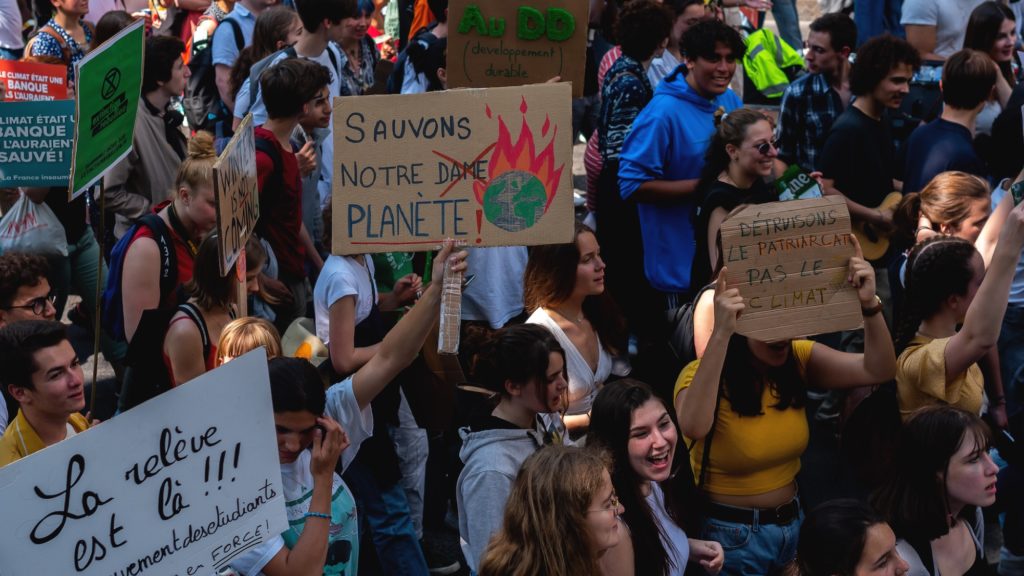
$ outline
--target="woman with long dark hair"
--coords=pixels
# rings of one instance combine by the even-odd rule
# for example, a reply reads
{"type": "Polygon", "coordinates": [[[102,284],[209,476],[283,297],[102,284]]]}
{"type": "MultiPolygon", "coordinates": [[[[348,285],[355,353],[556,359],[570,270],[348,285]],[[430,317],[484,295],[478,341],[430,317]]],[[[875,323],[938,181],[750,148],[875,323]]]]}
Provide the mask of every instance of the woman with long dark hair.
{"type": "Polygon", "coordinates": [[[613,304],[605,291],[605,267],[595,235],[591,229],[577,222],[574,242],[570,244],[539,246],[531,250],[524,277],[524,297],[526,310],[532,313],[526,323],[538,324],[550,330],[565,351],[569,388],[568,404],[564,418],[565,425],[574,436],[585,432],[590,420],[590,407],[599,388],[611,375],[613,354],[617,354],[626,345],[621,339],[623,328],[613,304]]]}
{"type": "Polygon", "coordinates": [[[497,403],[492,410],[489,405],[473,416],[469,426],[460,430],[463,444],[459,454],[464,466],[457,483],[460,534],[464,554],[471,569],[478,570],[483,553],[492,535],[500,530],[506,502],[518,470],[527,457],[548,443],[568,443],[568,437],[558,427],[557,414],[564,410],[566,389],[565,352],[553,335],[544,327],[530,324],[506,327],[492,334],[475,356],[471,373],[471,382],[496,394],[497,403]],[[544,416],[552,413],[556,418],[544,416]]]}
{"type": "Polygon", "coordinates": [[[1001,72],[998,76],[996,86],[996,98],[988,103],[978,116],[976,124],[976,134],[990,134],[994,120],[1006,105],[1014,88],[1021,80],[1021,64],[1017,55],[1017,24],[1013,11],[1002,2],[989,0],[980,4],[972,11],[967,24],[963,47],[976,50],[988,56],[998,67],[1001,72]]]}
{"type": "Polygon", "coordinates": [[[981,508],[992,505],[996,498],[996,476],[998,469],[988,454],[990,431],[977,415],[951,406],[933,406],[916,412],[903,428],[888,481],[872,497],[872,503],[887,519],[899,539],[896,550],[911,565],[907,576],[981,576],[991,574],[984,554],[984,524],[981,508]]]}
{"type": "Polygon", "coordinates": [[[682,499],[673,464],[678,440],[678,431],[664,402],[644,383],[626,378],[605,386],[595,399],[588,445],[605,449],[613,456],[612,481],[625,510],[621,517],[626,527],[619,545],[607,552],[602,560],[603,572],[610,575],[682,575],[690,561],[699,563],[710,574],[716,574],[722,569],[724,554],[720,543],[688,538],[682,527],[684,523],[679,505],[682,499]]]}
{"type": "Polygon", "coordinates": [[[690,457],[699,488],[708,499],[701,537],[720,542],[726,551],[726,573],[768,574],[790,563],[796,552],[796,538],[802,519],[796,479],[809,436],[806,409],[806,393],[808,386],[837,389],[881,384],[895,375],[895,352],[875,291],[874,269],[860,254],[859,244],[856,256],[850,259],[847,281],[855,288],[864,316],[865,345],[863,354],[844,353],[810,340],[759,341],[736,334],[736,318],[746,308],[737,288],[727,289],[724,268],[716,283],[714,328],[703,357],[686,366],[676,384],[675,409],[683,434],[694,441],[690,457]]]}

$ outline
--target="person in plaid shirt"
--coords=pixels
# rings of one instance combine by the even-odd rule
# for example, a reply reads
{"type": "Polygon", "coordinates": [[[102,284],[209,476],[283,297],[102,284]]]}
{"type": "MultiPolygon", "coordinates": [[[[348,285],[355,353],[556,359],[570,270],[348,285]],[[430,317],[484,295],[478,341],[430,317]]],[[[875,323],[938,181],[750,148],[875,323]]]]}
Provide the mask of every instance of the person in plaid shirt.
{"type": "Polygon", "coordinates": [[[806,62],[810,73],[792,82],[783,95],[777,131],[779,159],[787,164],[795,163],[807,170],[817,170],[819,157],[827,136],[834,122],[845,109],[850,100],[849,79],[849,57],[857,38],[856,25],[848,16],[840,13],[833,13],[821,17],[812,22],[807,42],[806,62]]]}

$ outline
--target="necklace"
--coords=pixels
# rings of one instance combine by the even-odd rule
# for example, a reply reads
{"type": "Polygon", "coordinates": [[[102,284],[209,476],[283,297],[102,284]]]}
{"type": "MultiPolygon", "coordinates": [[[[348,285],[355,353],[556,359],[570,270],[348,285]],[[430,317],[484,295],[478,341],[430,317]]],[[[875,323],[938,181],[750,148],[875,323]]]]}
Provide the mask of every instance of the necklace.
{"type": "Polygon", "coordinates": [[[580,327],[585,318],[585,316],[582,310],[573,318],[566,314],[562,311],[553,307],[549,309],[555,312],[566,320],[572,323],[578,327],[580,327]]]}

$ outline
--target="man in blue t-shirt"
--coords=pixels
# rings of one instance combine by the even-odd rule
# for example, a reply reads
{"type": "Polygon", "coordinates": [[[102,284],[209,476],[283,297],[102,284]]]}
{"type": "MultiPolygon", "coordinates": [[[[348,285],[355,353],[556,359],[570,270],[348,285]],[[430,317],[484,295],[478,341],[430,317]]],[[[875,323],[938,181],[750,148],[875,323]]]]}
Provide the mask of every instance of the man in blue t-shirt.
{"type": "Polygon", "coordinates": [[[251,45],[256,19],[264,10],[277,3],[276,0],[238,0],[225,20],[230,19],[236,22],[242,34],[244,41],[242,46],[237,45],[233,29],[231,25],[218,25],[214,33],[212,47],[212,61],[215,67],[216,83],[221,98],[230,111],[234,109],[234,98],[230,85],[230,71],[243,47],[251,45]]]}
{"type": "Polygon", "coordinates": [[[622,198],[637,202],[643,240],[645,274],[653,287],[665,295],[663,309],[671,308],[687,298],[690,291],[690,270],[696,252],[692,216],[697,206],[695,195],[707,147],[716,128],[716,118],[741,106],[740,98],[729,88],[738,60],[744,56],[745,48],[738,32],[718,21],[709,19],[694,26],[683,36],[682,42],[688,73],[684,75],[678,71],[666,77],[659,85],[652,100],[638,115],[620,153],[619,182],[622,198]]]}
{"type": "Polygon", "coordinates": [[[986,166],[974,149],[973,142],[976,118],[993,94],[999,69],[985,53],[969,50],[962,50],[950,56],[944,67],[942,81],[942,96],[944,107],[940,117],[915,131],[907,143],[904,193],[919,192],[939,173],[951,170],[958,170],[984,178],[988,177],[986,166]]]}

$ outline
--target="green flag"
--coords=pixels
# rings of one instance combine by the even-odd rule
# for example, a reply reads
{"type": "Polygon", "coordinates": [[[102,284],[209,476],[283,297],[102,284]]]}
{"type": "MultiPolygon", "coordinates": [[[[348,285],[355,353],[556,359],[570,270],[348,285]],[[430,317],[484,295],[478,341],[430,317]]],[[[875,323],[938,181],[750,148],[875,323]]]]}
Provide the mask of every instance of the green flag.
{"type": "Polygon", "coordinates": [[[69,195],[70,200],[98,181],[109,167],[122,159],[132,150],[133,133],[142,80],[144,41],[143,20],[138,20],[98,47],[76,64],[76,113],[74,149],[69,195]]]}

